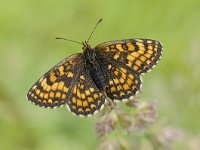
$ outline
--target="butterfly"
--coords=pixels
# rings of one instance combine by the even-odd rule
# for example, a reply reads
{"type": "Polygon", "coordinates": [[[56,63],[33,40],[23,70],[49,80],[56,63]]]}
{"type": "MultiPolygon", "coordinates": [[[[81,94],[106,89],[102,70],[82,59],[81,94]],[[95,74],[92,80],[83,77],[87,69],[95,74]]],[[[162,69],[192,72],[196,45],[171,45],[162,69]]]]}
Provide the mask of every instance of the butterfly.
{"type": "Polygon", "coordinates": [[[163,48],[162,44],[156,40],[135,38],[137,39],[129,39],[110,41],[100,44],[93,48],[92,49],[88,42],[89,40],[82,43],[83,53],[74,54],[66,58],[59,63],[43,75],[29,90],[27,96],[29,101],[41,107],[48,107],[52,108],[64,105],[74,114],[81,116],[89,116],[99,111],[106,102],[107,98],[118,101],[122,101],[132,99],[141,88],[142,83],[141,79],[141,75],[151,70],[157,63],[160,59],[162,54],[163,48]]]}

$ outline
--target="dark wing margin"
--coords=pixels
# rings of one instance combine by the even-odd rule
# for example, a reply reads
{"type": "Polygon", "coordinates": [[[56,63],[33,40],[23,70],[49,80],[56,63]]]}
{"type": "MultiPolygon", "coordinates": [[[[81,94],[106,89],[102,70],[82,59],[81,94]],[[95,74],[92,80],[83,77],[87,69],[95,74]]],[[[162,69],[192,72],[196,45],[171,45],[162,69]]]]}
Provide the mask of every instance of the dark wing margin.
{"type": "Polygon", "coordinates": [[[155,40],[147,39],[125,39],[127,40],[111,41],[100,44],[95,47],[95,50],[102,55],[107,55],[105,56],[118,61],[119,61],[124,64],[128,67],[132,68],[135,72],[139,74],[143,74],[151,70],[157,63],[160,59],[162,55],[163,47],[161,43],[155,40]]]}

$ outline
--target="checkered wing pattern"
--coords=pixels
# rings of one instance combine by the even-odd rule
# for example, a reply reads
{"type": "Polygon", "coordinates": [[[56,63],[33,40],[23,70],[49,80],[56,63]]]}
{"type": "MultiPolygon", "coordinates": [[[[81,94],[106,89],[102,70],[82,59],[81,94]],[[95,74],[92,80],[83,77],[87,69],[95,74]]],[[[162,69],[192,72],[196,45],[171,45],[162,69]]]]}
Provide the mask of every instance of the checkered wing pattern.
{"type": "Polygon", "coordinates": [[[123,40],[106,42],[101,44],[97,45],[95,49],[100,53],[103,54],[110,59],[116,60],[125,65],[133,70],[138,74],[145,73],[153,68],[161,58],[162,50],[163,48],[160,42],[154,40],[146,39],[126,39],[128,40],[123,40]]]}
{"type": "Polygon", "coordinates": [[[91,77],[84,65],[80,66],[81,70],[79,70],[79,74],[78,74],[74,83],[73,82],[73,87],[71,92],[71,96],[67,102],[68,105],[71,112],[72,111],[74,114],[79,115],[86,116],[94,113],[100,110],[100,109],[105,102],[105,96],[104,92],[99,90],[96,86],[91,77]]]}
{"type": "Polygon", "coordinates": [[[28,99],[32,102],[39,106],[44,107],[48,107],[53,108],[62,105],[66,103],[70,111],[77,115],[81,115],[86,116],[93,113],[101,108],[105,101],[105,94],[98,90],[91,77],[84,67],[85,67],[84,58],[83,60],[82,54],[76,54],[67,58],[58,64],[49,71],[38,80],[30,89],[27,95],[28,99]]]}
{"type": "Polygon", "coordinates": [[[75,54],[68,57],[59,63],[50,70],[39,79],[30,89],[27,95],[28,99],[29,100],[35,104],[41,107],[48,107],[53,108],[65,104],[70,95],[70,91],[72,82],[81,62],[80,63],[81,54],[75,54]]]}
{"type": "Polygon", "coordinates": [[[162,52],[162,45],[158,41],[146,39],[126,39],[128,40],[112,41],[103,43],[96,46],[95,49],[97,53],[98,60],[102,67],[105,76],[107,81],[107,85],[106,92],[108,96],[113,100],[116,99],[116,100],[131,99],[141,87],[141,83],[140,74],[145,73],[153,68],[160,59],[162,52]]]}
{"type": "Polygon", "coordinates": [[[107,96],[111,99],[114,100],[123,100],[132,99],[135,97],[133,97],[140,88],[141,84],[140,76],[125,66],[124,66],[121,64],[114,61],[105,60],[101,60],[102,68],[103,66],[103,71],[106,77],[107,86],[106,91],[107,96]]]}

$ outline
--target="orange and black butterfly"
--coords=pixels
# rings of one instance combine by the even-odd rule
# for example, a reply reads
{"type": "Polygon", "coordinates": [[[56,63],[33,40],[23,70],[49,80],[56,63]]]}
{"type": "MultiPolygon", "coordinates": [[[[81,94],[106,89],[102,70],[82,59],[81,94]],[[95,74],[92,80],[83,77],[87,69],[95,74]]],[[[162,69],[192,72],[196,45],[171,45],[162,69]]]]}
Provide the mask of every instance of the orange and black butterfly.
{"type": "Polygon", "coordinates": [[[82,43],[83,47],[83,53],[74,54],[66,58],[55,66],[41,77],[30,89],[27,95],[29,100],[39,106],[54,108],[65,104],[71,112],[77,115],[87,116],[99,111],[105,102],[108,96],[111,100],[116,100],[120,101],[124,100],[133,99],[136,92],[140,90],[141,86],[141,75],[151,70],[161,58],[163,47],[159,41],[148,39],[128,39],[106,42],[98,45],[92,49],[88,43],[89,39],[87,41],[82,43]]]}

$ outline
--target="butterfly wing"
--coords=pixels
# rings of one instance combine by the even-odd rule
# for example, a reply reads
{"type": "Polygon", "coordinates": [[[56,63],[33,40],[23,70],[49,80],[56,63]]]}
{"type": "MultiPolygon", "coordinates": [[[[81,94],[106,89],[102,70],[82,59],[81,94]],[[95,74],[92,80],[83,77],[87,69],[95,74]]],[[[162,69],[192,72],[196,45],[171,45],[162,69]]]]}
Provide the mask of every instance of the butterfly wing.
{"type": "Polygon", "coordinates": [[[119,63],[115,61],[111,61],[108,59],[101,59],[101,65],[103,73],[106,78],[106,85],[107,85],[106,89],[106,93],[109,98],[113,100],[123,100],[132,99],[135,97],[133,97],[140,88],[141,90],[141,80],[139,75],[134,72],[129,68],[126,66],[119,63]]]}
{"type": "Polygon", "coordinates": [[[80,59],[81,61],[82,54],[75,54],[68,57],[59,63],[41,77],[30,89],[27,94],[28,100],[41,107],[48,107],[53,108],[65,104],[67,100],[69,97],[69,93],[71,85],[72,82],[81,62],[80,59]]]}
{"type": "Polygon", "coordinates": [[[117,60],[128,67],[132,68],[135,72],[139,74],[144,73],[151,70],[157,63],[160,59],[162,54],[163,47],[161,43],[155,40],[145,39],[125,39],[127,40],[112,41],[103,43],[96,46],[95,48],[101,55],[105,55],[111,59],[117,60]]]}
{"type": "Polygon", "coordinates": [[[71,95],[67,103],[69,107],[70,108],[68,109],[76,115],[89,116],[87,115],[93,114],[97,111],[99,111],[104,103],[105,103],[105,97],[106,99],[104,92],[99,90],[93,81],[89,73],[85,67],[84,62],[81,67],[80,65],[81,70],[79,70],[79,74],[78,74],[76,79],[73,83],[73,87],[71,93],[71,95]]]}
{"type": "Polygon", "coordinates": [[[98,62],[101,64],[103,73],[106,78],[107,85],[106,92],[107,96],[114,100],[114,99],[119,100],[128,99],[132,98],[141,87],[141,83],[140,74],[145,73],[153,68],[160,59],[162,52],[162,45],[158,41],[145,39],[127,39],[129,40],[112,41],[103,43],[96,46],[95,48],[97,55],[98,62]]]}
{"type": "Polygon", "coordinates": [[[81,115],[86,116],[93,113],[101,108],[101,107],[105,102],[105,94],[98,90],[86,68],[85,69],[85,64],[84,59],[81,54],[75,54],[65,59],[58,64],[41,77],[30,89],[27,95],[28,99],[32,102],[39,106],[48,107],[52,108],[63,105],[63,104],[67,104],[69,110],[77,115],[81,115]]]}

